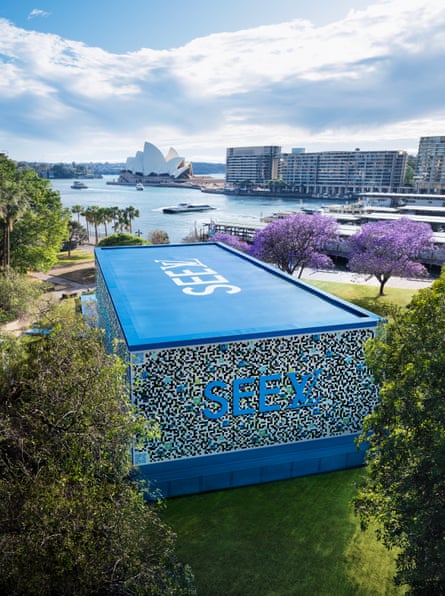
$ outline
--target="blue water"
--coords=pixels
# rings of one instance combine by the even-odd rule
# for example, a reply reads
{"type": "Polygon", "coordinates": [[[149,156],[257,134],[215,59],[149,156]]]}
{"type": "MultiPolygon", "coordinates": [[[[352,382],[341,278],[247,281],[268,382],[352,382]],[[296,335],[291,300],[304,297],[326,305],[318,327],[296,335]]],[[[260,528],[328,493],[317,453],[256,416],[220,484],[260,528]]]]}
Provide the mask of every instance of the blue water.
{"type": "MultiPolygon", "coordinates": [[[[60,193],[63,206],[70,208],[75,205],[88,206],[112,207],[116,206],[122,209],[131,206],[139,210],[141,216],[133,221],[132,231],[147,239],[148,234],[155,229],[167,231],[171,243],[179,243],[196,229],[200,230],[204,224],[210,222],[235,224],[249,226],[257,226],[261,224],[261,217],[280,211],[297,211],[304,207],[318,208],[324,204],[321,199],[292,199],[237,196],[204,193],[196,189],[183,189],[147,187],[142,191],[138,191],[133,187],[106,185],[107,180],[113,180],[116,176],[105,176],[101,179],[84,180],[89,189],[77,190],[71,189],[72,180],[51,180],[52,187],[60,193]],[[163,214],[162,207],[175,205],[181,202],[209,204],[216,209],[206,212],[163,214]]],[[[100,228],[100,235],[104,235],[104,230],[100,228]]],[[[73,215],[73,220],[78,216],[73,215]]]]}

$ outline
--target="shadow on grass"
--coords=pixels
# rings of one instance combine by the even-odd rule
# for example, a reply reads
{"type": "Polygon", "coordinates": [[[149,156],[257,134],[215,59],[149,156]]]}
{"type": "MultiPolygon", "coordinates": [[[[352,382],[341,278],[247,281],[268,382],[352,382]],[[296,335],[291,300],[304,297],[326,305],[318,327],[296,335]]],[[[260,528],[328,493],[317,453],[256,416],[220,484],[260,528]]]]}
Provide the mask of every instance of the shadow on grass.
{"type": "Polygon", "coordinates": [[[388,315],[394,307],[394,306],[391,302],[385,301],[383,297],[378,296],[374,297],[368,296],[370,297],[364,297],[352,300],[352,302],[358,306],[382,317],[387,317],[388,315]]]}
{"type": "Polygon", "coordinates": [[[66,280],[84,285],[91,286],[95,286],[96,280],[95,267],[85,268],[63,273],[62,277],[66,280]]]}

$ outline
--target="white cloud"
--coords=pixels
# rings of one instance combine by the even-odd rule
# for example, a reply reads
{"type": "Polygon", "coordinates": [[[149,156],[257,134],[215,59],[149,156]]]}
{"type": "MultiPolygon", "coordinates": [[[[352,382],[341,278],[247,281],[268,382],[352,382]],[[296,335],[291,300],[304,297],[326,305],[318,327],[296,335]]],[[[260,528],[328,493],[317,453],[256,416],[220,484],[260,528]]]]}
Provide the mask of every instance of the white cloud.
{"type": "Polygon", "coordinates": [[[16,158],[39,159],[42,148],[58,159],[57,151],[70,159],[124,159],[148,140],[161,147],[172,145],[191,159],[224,159],[226,147],[247,144],[278,144],[284,147],[305,146],[310,150],[345,148],[415,148],[423,134],[445,134],[445,78],[442,67],[445,56],[445,7],[441,0],[382,0],[363,10],[353,10],[342,20],[320,27],[302,20],[230,33],[216,34],[194,40],[179,48],[160,51],[145,49],[125,54],[114,54],[57,36],[20,29],[0,18],[0,109],[5,116],[0,125],[0,147],[12,155],[27,150],[16,158]]]}
{"type": "Polygon", "coordinates": [[[30,20],[37,17],[46,17],[50,16],[50,13],[40,9],[35,8],[29,13],[28,18],[30,20]]]}

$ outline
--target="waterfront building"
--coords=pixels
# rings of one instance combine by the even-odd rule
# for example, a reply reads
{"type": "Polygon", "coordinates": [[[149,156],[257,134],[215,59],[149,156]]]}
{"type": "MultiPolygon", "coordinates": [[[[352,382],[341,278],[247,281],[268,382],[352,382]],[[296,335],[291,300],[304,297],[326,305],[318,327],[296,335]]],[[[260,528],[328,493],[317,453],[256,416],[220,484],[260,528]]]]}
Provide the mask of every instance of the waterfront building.
{"type": "Polygon", "coordinates": [[[280,162],[280,177],[285,184],[287,189],[307,196],[318,196],[326,198],[350,196],[355,196],[363,192],[397,192],[403,185],[406,170],[407,156],[406,151],[363,151],[357,149],[353,151],[332,151],[307,153],[301,152],[283,153],[280,162]]]}
{"type": "Polygon", "coordinates": [[[241,186],[262,184],[278,177],[281,152],[281,146],[251,146],[249,147],[235,147],[227,148],[226,153],[226,186],[234,188],[241,186]]]}
{"type": "Polygon", "coordinates": [[[378,390],[364,359],[363,344],[373,336],[381,320],[376,315],[318,290],[244,254],[218,243],[96,248],[96,292],[98,321],[109,349],[117,350],[128,366],[129,391],[132,402],[145,417],[159,426],[159,436],[134,447],[132,454],[138,475],[167,496],[199,492],[259,483],[357,466],[363,464],[363,452],[357,449],[354,441],[361,429],[364,417],[373,411],[378,399],[378,390]]]}
{"type": "Polygon", "coordinates": [[[426,136],[420,138],[416,166],[416,170],[414,178],[417,192],[436,193],[445,192],[445,136],[426,136]]]}

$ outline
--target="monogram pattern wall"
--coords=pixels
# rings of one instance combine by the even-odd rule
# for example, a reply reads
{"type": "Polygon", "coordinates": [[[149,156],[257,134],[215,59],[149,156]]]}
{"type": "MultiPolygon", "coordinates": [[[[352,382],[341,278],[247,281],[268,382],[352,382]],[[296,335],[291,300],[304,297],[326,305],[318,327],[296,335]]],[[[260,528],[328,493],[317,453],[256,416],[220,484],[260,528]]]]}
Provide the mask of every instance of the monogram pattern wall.
{"type": "Polygon", "coordinates": [[[149,442],[145,448],[134,453],[134,461],[136,465],[308,440],[351,434],[361,431],[363,418],[373,410],[377,401],[377,388],[364,361],[363,343],[374,334],[370,328],[321,333],[322,334],[259,339],[221,344],[199,345],[134,353],[130,354],[132,399],[150,420],[155,420],[160,424],[161,438],[149,442]]]}

